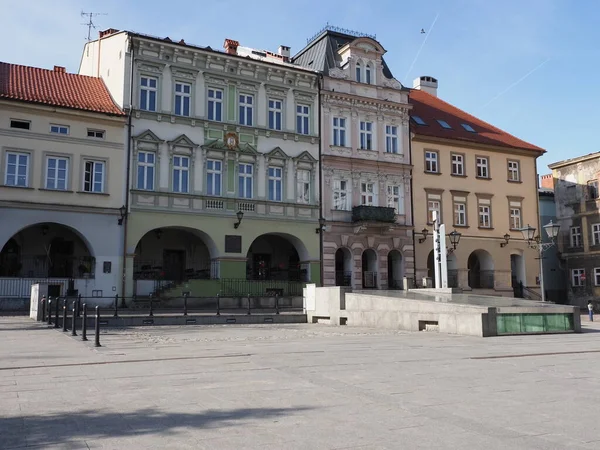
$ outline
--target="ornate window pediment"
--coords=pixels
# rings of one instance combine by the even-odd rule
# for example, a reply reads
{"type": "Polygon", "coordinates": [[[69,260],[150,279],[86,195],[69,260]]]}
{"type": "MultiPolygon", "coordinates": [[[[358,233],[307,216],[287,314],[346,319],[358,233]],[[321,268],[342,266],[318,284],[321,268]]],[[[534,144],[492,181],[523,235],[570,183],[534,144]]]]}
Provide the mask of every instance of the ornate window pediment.
{"type": "Polygon", "coordinates": [[[151,130],[147,130],[136,136],[133,137],[135,143],[134,148],[135,153],[139,150],[158,151],[160,144],[166,142],[154,134],[151,130]]]}
{"type": "Polygon", "coordinates": [[[275,159],[288,160],[289,156],[279,147],[275,147],[274,149],[269,152],[265,154],[265,157],[269,159],[275,159]]]}
{"type": "Polygon", "coordinates": [[[172,147],[182,147],[197,148],[199,145],[195,143],[184,134],[181,135],[172,141],[168,141],[168,144],[172,147]]]}

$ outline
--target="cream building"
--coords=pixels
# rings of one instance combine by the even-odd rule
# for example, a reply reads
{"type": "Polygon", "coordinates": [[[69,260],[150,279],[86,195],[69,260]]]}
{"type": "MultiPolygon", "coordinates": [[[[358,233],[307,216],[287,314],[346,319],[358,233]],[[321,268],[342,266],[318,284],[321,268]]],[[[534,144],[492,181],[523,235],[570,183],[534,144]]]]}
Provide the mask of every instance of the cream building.
{"type": "Polygon", "coordinates": [[[28,298],[31,284],[35,282],[47,282],[54,286],[51,295],[80,294],[85,297],[97,297],[97,303],[110,303],[120,291],[123,229],[119,226],[120,210],[124,203],[124,114],[112,100],[108,91],[100,79],[66,73],[64,68],[56,67],[52,70],[0,63],[0,253],[0,298],[28,298]]]}
{"type": "Polygon", "coordinates": [[[536,250],[528,248],[519,229],[529,225],[539,230],[536,158],[543,154],[544,150],[521,140],[456,108],[437,97],[438,81],[430,76],[416,79],[410,94],[413,174],[413,200],[415,223],[415,256],[416,280],[419,285],[424,277],[433,278],[432,214],[435,210],[444,219],[447,235],[453,231],[462,234],[456,250],[447,239],[447,245],[452,251],[448,256],[449,284],[467,291],[506,296],[513,296],[513,287],[523,283],[525,296],[539,299],[538,279],[540,268],[536,250]]]}

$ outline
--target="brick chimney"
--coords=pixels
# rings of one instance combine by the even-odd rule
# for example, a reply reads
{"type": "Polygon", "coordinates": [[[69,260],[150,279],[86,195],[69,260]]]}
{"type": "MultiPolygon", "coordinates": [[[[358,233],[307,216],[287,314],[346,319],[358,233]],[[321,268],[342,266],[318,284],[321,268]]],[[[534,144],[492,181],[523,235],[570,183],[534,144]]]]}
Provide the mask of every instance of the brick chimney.
{"type": "Polygon", "coordinates": [[[237,53],[237,49],[239,45],[239,42],[231,39],[225,39],[224,46],[225,51],[227,54],[236,55],[237,53]]]}
{"type": "Polygon", "coordinates": [[[119,30],[111,28],[101,31],[99,31],[99,38],[102,38],[113,34],[119,32],[119,30]]]}
{"type": "Polygon", "coordinates": [[[550,189],[554,190],[554,179],[552,174],[541,175],[541,181],[540,186],[541,188],[550,189]]]}
{"type": "Polygon", "coordinates": [[[62,73],[66,73],[66,68],[62,66],[59,66],[55,65],[53,71],[55,72],[62,73]]]}

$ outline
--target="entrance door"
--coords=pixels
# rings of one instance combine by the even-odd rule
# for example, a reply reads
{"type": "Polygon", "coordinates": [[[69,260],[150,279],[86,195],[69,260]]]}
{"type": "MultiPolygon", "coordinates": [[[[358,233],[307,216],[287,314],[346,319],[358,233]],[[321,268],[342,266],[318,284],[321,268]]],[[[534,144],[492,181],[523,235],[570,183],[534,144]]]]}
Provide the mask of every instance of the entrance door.
{"type": "Polygon", "coordinates": [[[171,250],[165,249],[163,252],[163,270],[165,274],[165,279],[171,281],[181,281],[184,279],[185,265],[186,255],[185,250],[171,250]]]}
{"type": "Polygon", "coordinates": [[[265,280],[270,279],[271,258],[271,254],[253,254],[253,270],[252,279],[257,280],[265,280]]]}

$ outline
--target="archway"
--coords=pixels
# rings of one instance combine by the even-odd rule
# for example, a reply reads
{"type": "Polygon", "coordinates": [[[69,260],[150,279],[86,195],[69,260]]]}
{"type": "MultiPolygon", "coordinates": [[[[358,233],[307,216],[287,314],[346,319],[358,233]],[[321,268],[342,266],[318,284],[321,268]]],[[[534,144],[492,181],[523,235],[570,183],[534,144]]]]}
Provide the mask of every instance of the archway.
{"type": "Polygon", "coordinates": [[[397,250],[393,250],[388,253],[387,259],[388,275],[388,289],[403,289],[404,265],[404,261],[401,253],[397,250]]]}
{"type": "Polygon", "coordinates": [[[94,278],[95,272],[95,260],[88,242],[75,230],[62,224],[52,223],[39,223],[24,228],[11,237],[4,245],[0,253],[0,276],[22,278],[94,278]]]}
{"type": "Polygon", "coordinates": [[[301,256],[307,257],[307,252],[304,246],[299,239],[280,234],[265,234],[256,238],[252,243],[247,254],[247,279],[254,280],[308,281],[308,267],[300,267],[301,256]]]}
{"type": "Polygon", "coordinates": [[[522,252],[516,250],[511,253],[510,257],[511,267],[511,282],[515,296],[520,298],[523,297],[523,287],[526,287],[526,278],[525,265],[524,258],[522,252]]]}
{"type": "Polygon", "coordinates": [[[377,253],[372,249],[365,249],[362,254],[362,284],[363,288],[373,289],[377,288],[378,284],[377,275],[377,253]]]}
{"type": "Polygon", "coordinates": [[[337,249],[335,255],[335,280],[336,286],[352,286],[352,254],[349,249],[343,247],[337,249]]]}
{"type": "Polygon", "coordinates": [[[494,289],[494,263],[490,254],[484,250],[479,249],[474,251],[468,257],[469,285],[472,289],[494,289]]]}

